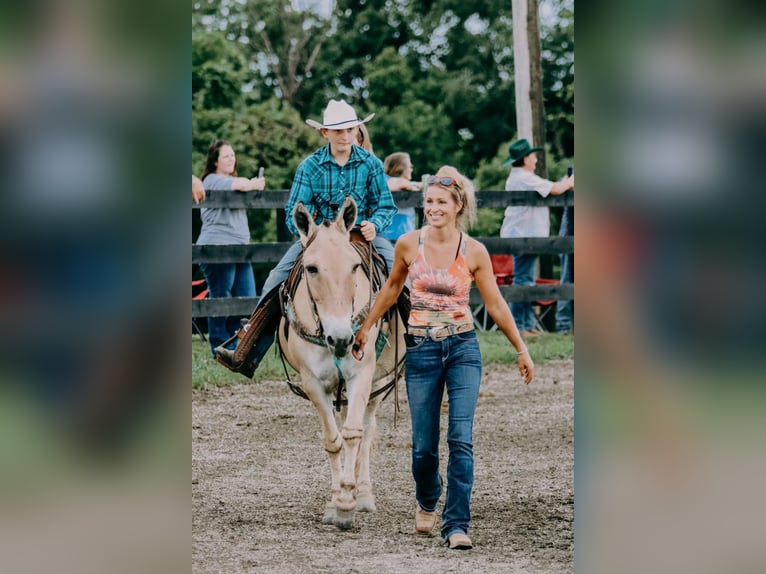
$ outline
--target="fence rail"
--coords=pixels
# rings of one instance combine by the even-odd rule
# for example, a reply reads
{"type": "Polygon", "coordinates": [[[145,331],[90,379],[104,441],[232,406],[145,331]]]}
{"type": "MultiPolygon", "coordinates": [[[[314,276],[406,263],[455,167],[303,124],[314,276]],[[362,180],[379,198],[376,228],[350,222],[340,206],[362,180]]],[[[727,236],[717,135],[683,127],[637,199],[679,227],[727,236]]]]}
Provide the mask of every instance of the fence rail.
{"type": "MultiPolygon", "coordinates": [[[[277,263],[293,242],[281,241],[243,245],[192,245],[192,264],[209,263],[255,262],[277,263]]],[[[556,237],[542,238],[519,238],[475,237],[487,247],[490,254],[512,254],[529,253],[542,255],[547,254],[572,253],[574,249],[574,236],[556,237]]],[[[255,192],[208,191],[206,199],[202,204],[192,204],[192,208],[215,207],[283,210],[289,195],[289,190],[255,192]]],[[[514,192],[489,190],[476,192],[478,207],[502,208],[512,205],[551,206],[572,206],[574,199],[571,191],[560,195],[543,198],[535,191],[522,191],[514,192]]],[[[574,284],[527,286],[500,286],[501,293],[507,302],[550,300],[574,300],[574,284]]],[[[239,315],[249,315],[258,302],[258,297],[192,300],[192,317],[239,315]]],[[[397,192],[394,197],[398,207],[422,207],[422,194],[418,192],[406,193],[397,192]]],[[[470,305],[480,305],[482,301],[478,291],[473,287],[470,297],[470,305]]]]}
{"type": "MultiPolygon", "coordinates": [[[[251,192],[244,192],[213,190],[206,192],[206,200],[199,204],[192,203],[192,208],[215,207],[261,209],[284,209],[289,196],[289,190],[278,190],[251,192]]],[[[481,207],[504,208],[508,206],[568,206],[574,204],[574,196],[571,191],[555,196],[542,197],[535,191],[517,191],[487,190],[476,192],[477,206],[481,207]]],[[[397,207],[422,207],[422,193],[416,192],[395,192],[394,196],[397,207]]]]}

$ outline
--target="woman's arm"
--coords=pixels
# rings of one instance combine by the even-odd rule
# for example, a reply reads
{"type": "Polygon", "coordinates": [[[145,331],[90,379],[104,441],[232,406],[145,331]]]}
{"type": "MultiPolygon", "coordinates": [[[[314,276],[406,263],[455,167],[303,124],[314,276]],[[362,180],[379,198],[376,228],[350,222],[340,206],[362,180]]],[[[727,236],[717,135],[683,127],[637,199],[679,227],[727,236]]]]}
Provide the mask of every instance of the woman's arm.
{"type": "Polygon", "coordinates": [[[411,181],[401,177],[390,177],[387,182],[389,189],[392,191],[416,191],[420,190],[420,184],[411,181]]]}
{"type": "Polygon", "coordinates": [[[413,244],[417,250],[417,237],[419,232],[411,232],[400,237],[396,242],[393,268],[386,282],[377,294],[375,302],[366,319],[356,334],[355,341],[351,352],[358,361],[364,357],[364,348],[367,343],[370,329],[396,301],[406,282],[413,244]]]}
{"type": "Polygon", "coordinates": [[[192,175],[192,198],[195,204],[199,204],[201,202],[205,200],[206,193],[201,180],[197,176],[192,175]]]}
{"type": "Polygon", "coordinates": [[[231,190],[242,191],[248,191],[263,190],[265,186],[265,178],[261,177],[255,177],[250,179],[239,177],[233,177],[232,179],[231,190]]]}
{"type": "Polygon", "coordinates": [[[574,173],[558,182],[553,183],[550,193],[552,195],[559,195],[565,192],[574,187],[574,173]]]}
{"type": "Polygon", "coordinates": [[[521,337],[508,305],[502,296],[495,280],[490,257],[485,246],[476,240],[471,240],[469,254],[474,280],[484,302],[486,310],[498,327],[517,351],[517,360],[519,371],[526,384],[530,383],[534,375],[534,365],[524,341],[521,337]]]}

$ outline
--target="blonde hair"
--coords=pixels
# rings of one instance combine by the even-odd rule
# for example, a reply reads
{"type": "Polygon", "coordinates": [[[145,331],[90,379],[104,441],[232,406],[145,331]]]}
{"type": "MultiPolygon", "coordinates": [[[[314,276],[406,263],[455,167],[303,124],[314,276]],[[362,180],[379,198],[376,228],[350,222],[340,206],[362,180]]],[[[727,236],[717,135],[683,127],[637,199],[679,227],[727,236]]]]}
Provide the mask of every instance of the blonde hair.
{"type": "MultiPolygon", "coordinates": [[[[475,189],[472,181],[459,172],[454,166],[444,165],[435,173],[436,177],[450,177],[457,181],[457,186],[442,186],[444,189],[449,190],[455,203],[462,203],[462,207],[457,215],[456,225],[459,230],[464,231],[473,227],[476,220],[476,204],[475,189]]],[[[427,186],[423,192],[425,196],[427,186]]]]}
{"type": "Polygon", "coordinates": [[[410,162],[411,162],[409,154],[405,152],[396,152],[387,156],[384,161],[384,170],[386,174],[392,177],[401,177],[410,162]]]}
{"type": "Polygon", "coordinates": [[[357,134],[357,145],[361,147],[370,153],[374,153],[369,134],[364,124],[359,124],[357,134]]]}

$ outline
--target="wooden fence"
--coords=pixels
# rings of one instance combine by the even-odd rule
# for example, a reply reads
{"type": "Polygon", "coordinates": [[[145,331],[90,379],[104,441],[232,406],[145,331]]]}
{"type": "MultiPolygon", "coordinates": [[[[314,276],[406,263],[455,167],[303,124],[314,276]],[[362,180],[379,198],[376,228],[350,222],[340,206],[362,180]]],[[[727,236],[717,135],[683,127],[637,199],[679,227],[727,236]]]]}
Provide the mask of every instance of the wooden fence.
{"type": "MultiPolygon", "coordinates": [[[[192,245],[192,263],[263,262],[276,264],[294,241],[256,243],[245,245],[192,245]]],[[[284,207],[287,202],[289,190],[256,192],[208,191],[206,200],[198,205],[192,203],[192,208],[217,207],[278,210],[278,219],[284,216],[284,207]]],[[[541,255],[550,254],[572,253],[574,249],[574,236],[562,237],[554,236],[545,238],[520,238],[474,237],[485,244],[490,254],[511,254],[532,253],[541,255]]],[[[510,205],[559,206],[573,205],[573,191],[545,198],[533,191],[513,192],[503,191],[476,191],[478,207],[504,208],[510,205]]],[[[574,300],[574,284],[528,286],[501,286],[500,291],[508,302],[548,300],[574,300]]],[[[214,299],[192,300],[192,317],[235,315],[250,315],[259,298],[236,298],[214,299]]],[[[409,193],[397,192],[394,197],[398,207],[422,207],[422,194],[418,192],[409,193]]],[[[474,306],[483,303],[477,289],[472,288],[469,302],[474,306]]]]}

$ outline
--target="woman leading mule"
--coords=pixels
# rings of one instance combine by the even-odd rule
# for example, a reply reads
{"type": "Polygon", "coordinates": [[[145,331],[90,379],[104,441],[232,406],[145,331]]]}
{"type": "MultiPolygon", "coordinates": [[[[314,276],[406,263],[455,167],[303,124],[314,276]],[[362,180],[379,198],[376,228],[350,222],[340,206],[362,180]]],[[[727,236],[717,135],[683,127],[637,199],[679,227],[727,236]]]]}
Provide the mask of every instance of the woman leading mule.
{"type": "Polygon", "coordinates": [[[469,295],[472,282],[476,285],[484,301],[488,313],[516,350],[519,371],[524,383],[529,384],[534,377],[534,364],[520,335],[510,311],[496,284],[486,246],[464,234],[467,225],[475,220],[475,195],[472,183],[452,166],[442,166],[436,175],[428,178],[424,196],[424,211],[428,225],[400,237],[396,244],[393,268],[372,309],[356,335],[352,354],[360,361],[374,348],[370,335],[379,318],[394,304],[409,276],[412,306],[405,337],[407,346],[405,375],[412,425],[412,471],[415,482],[415,520],[417,533],[429,534],[435,526],[437,505],[443,489],[443,482],[439,472],[439,440],[441,400],[446,387],[449,402],[447,488],[440,533],[451,549],[468,549],[474,546],[468,535],[470,520],[470,501],[473,483],[473,422],[481,378],[482,361],[469,304],[469,295]]]}

